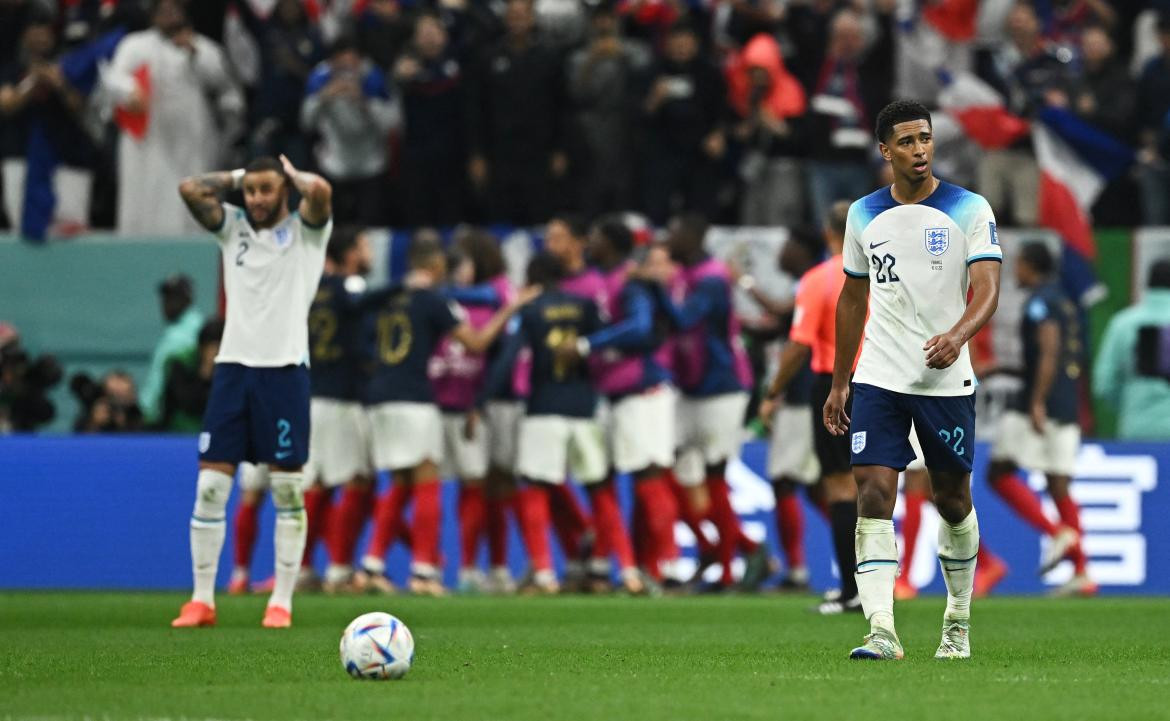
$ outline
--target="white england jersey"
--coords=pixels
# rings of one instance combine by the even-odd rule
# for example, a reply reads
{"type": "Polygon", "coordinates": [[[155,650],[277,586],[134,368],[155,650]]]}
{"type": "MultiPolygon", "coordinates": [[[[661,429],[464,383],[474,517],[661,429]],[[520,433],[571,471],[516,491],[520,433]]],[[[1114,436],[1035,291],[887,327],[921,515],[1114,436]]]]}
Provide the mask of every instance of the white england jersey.
{"type": "Polygon", "coordinates": [[[930,338],[952,329],[966,310],[969,280],[968,266],[979,261],[1003,261],[992,211],[984,197],[943,181],[933,193],[918,204],[899,204],[887,186],[853,203],[849,210],[843,253],[844,272],[852,277],[870,277],[869,316],[865,326],[864,341],[854,381],[901,393],[932,396],[960,396],[974,393],[975,380],[966,343],[956,361],[946,369],[927,368],[923,347],[930,338]]]}
{"type": "Polygon", "coordinates": [[[223,203],[224,223],[215,234],[220,245],[227,307],[224,333],[216,363],[239,363],[251,367],[277,367],[308,363],[308,313],[323,270],[326,246],[332,230],[332,218],[319,228],[306,224],[296,211],[275,226],[257,231],[252,228],[243,208],[223,203]]]}

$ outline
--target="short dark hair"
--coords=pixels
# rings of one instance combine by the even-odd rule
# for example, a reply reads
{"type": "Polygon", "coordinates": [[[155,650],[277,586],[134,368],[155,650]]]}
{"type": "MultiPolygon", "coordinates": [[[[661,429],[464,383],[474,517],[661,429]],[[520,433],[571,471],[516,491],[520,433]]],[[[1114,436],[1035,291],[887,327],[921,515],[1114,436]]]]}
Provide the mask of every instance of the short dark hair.
{"type": "Polygon", "coordinates": [[[160,295],[178,297],[182,298],[189,302],[193,299],[193,281],[188,275],[181,273],[176,273],[166,278],[160,282],[157,289],[160,295]]]}
{"type": "Polygon", "coordinates": [[[932,122],[930,112],[925,106],[918,102],[905,100],[896,100],[886,105],[879,113],[876,120],[875,133],[876,139],[884,144],[892,133],[894,128],[898,124],[918,120],[926,120],[932,128],[932,122]]]}
{"type": "Polygon", "coordinates": [[[843,237],[846,231],[849,211],[851,204],[848,200],[837,200],[830,206],[826,215],[826,224],[830,230],[843,237]]]}
{"type": "Polygon", "coordinates": [[[562,212],[554,215],[550,218],[549,223],[558,222],[567,226],[571,235],[576,238],[582,239],[588,234],[588,225],[584,218],[579,214],[568,212],[562,212]]]}
{"type": "Polygon", "coordinates": [[[816,229],[807,225],[793,227],[789,234],[788,241],[807,252],[814,263],[825,253],[825,246],[822,234],[816,229]]]}
{"type": "Polygon", "coordinates": [[[408,252],[408,261],[410,269],[417,269],[431,262],[436,256],[443,257],[444,253],[440,237],[436,231],[424,228],[415,233],[411,241],[408,252]]]}
{"type": "Polygon", "coordinates": [[[260,156],[250,161],[244,168],[245,173],[273,171],[284,176],[284,170],[283,166],[279,160],[272,156],[260,156]]]}
{"type": "Polygon", "coordinates": [[[699,31],[694,21],[688,15],[682,15],[669,25],[667,35],[670,36],[680,34],[689,34],[696,37],[699,37],[699,31]]]}
{"type": "Polygon", "coordinates": [[[626,258],[632,254],[634,247],[634,236],[628,225],[618,216],[608,216],[599,221],[596,226],[597,231],[603,236],[610,245],[621,257],[626,258]]]}
{"type": "Polygon", "coordinates": [[[1043,276],[1050,276],[1055,271],[1055,260],[1047,244],[1039,241],[1032,241],[1023,245],[1020,250],[1018,261],[1025,263],[1037,273],[1043,276]]]}
{"type": "Polygon", "coordinates": [[[705,216],[696,212],[688,212],[680,214],[675,218],[681,232],[692,240],[697,242],[701,246],[706,236],[709,229],[709,222],[705,216]]]}
{"type": "Polygon", "coordinates": [[[471,260],[475,269],[475,284],[483,283],[505,273],[506,265],[500,247],[499,242],[496,237],[486,230],[478,228],[472,228],[457,238],[456,244],[471,260]]]}
{"type": "Polygon", "coordinates": [[[346,31],[337,37],[329,47],[329,57],[334,57],[342,53],[351,51],[356,53],[361,54],[361,50],[357,35],[350,31],[346,31]]]}
{"type": "Polygon", "coordinates": [[[1154,262],[1151,266],[1148,275],[1147,286],[1151,288],[1170,289],[1170,258],[1163,258],[1154,262]]]}
{"type": "Polygon", "coordinates": [[[338,264],[344,263],[347,253],[354,248],[363,229],[353,225],[342,225],[335,228],[327,245],[326,254],[331,261],[338,264]]]}
{"type": "Polygon", "coordinates": [[[566,273],[564,265],[558,257],[546,251],[542,251],[533,256],[528,263],[526,271],[527,283],[535,285],[552,285],[563,279],[566,273]]]}

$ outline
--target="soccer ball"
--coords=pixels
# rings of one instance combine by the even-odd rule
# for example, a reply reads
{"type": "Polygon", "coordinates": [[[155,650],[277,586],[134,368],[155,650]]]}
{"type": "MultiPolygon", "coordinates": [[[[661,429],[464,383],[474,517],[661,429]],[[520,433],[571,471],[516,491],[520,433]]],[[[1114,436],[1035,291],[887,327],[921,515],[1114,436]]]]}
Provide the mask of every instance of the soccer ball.
{"type": "Polygon", "coordinates": [[[372,679],[381,680],[402,678],[411,667],[414,653],[414,640],[410,631],[403,622],[391,614],[380,612],[371,612],[355,618],[343,632],[340,642],[340,659],[343,667],[354,679],[372,679]]]}

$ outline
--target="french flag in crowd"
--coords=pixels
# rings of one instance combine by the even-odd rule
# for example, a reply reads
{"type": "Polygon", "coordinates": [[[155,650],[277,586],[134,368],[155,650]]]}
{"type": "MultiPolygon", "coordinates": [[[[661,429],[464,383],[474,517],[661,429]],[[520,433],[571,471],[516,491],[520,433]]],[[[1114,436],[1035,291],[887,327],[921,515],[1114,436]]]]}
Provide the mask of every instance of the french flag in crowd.
{"type": "Polygon", "coordinates": [[[1135,159],[1135,151],[1110,135],[1086,123],[1068,110],[1052,107],[1046,108],[1030,121],[1009,112],[998,92],[972,74],[964,73],[951,77],[943,73],[944,88],[939,98],[940,106],[955,119],[974,142],[985,149],[1004,149],[1030,134],[1040,172],[1038,218],[1041,226],[1055,230],[1063,239],[1062,279],[1065,288],[1087,306],[1104,297],[1104,288],[1097,283],[1092,267],[1097,251],[1092,232],[1090,209],[1107,183],[1124,173],[1135,159]]]}

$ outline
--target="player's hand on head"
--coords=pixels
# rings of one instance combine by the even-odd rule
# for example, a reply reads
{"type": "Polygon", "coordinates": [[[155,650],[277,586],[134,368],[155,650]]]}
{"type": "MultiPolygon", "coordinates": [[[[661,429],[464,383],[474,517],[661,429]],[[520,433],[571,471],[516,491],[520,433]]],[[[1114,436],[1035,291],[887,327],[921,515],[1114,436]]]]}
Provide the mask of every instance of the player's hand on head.
{"type": "Polygon", "coordinates": [[[958,359],[962,345],[960,341],[949,334],[945,333],[934,336],[928,340],[923,349],[926,353],[925,359],[927,367],[935,369],[944,369],[950,366],[958,359]]]}
{"type": "Polygon", "coordinates": [[[282,154],[278,157],[285,173],[291,178],[295,177],[297,170],[290,160],[286,155],[282,154]]]}
{"type": "Polygon", "coordinates": [[[832,389],[823,408],[823,421],[826,428],[831,434],[837,436],[844,435],[848,430],[850,420],[845,411],[845,405],[848,399],[849,388],[848,387],[841,389],[832,389]]]}

